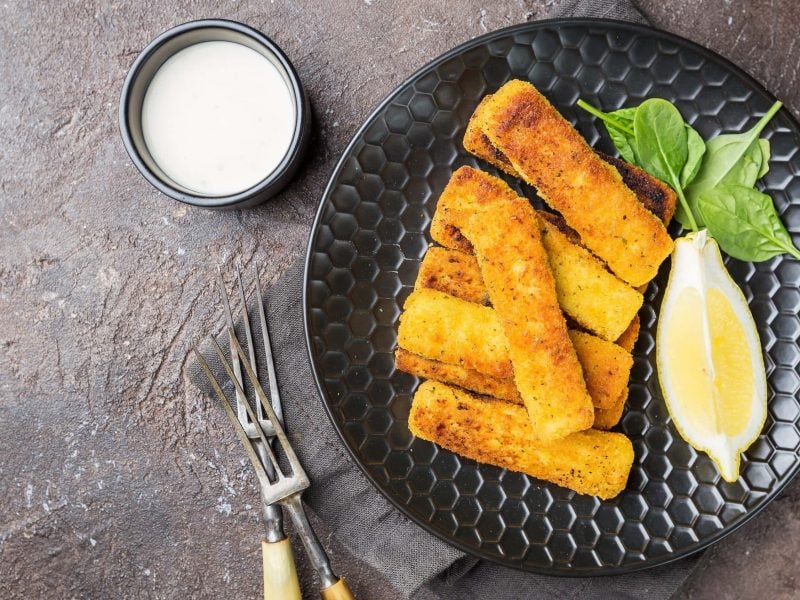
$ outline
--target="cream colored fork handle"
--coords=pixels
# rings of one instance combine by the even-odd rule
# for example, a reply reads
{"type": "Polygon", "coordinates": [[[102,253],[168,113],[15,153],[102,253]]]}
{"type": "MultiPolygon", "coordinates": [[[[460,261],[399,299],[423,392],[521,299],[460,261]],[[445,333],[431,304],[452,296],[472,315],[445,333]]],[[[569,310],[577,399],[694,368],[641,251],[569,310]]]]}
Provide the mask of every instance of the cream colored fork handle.
{"type": "Polygon", "coordinates": [[[330,586],[320,590],[320,596],[322,600],[356,600],[344,579],[340,578],[337,582],[330,586]]]}
{"type": "Polygon", "coordinates": [[[264,591],[264,600],[302,600],[295,564],[289,539],[285,538],[277,542],[272,543],[262,540],[263,575],[264,591]]]}

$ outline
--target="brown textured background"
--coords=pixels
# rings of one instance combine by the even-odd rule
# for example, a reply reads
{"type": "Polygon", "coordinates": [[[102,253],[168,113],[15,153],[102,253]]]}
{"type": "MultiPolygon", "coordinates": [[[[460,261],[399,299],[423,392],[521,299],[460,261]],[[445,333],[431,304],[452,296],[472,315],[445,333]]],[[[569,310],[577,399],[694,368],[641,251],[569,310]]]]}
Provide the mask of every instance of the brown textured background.
{"type": "MultiPolygon", "coordinates": [[[[479,34],[519,22],[547,17],[559,4],[559,0],[444,1],[335,0],[260,1],[58,2],[26,1],[0,3],[0,598],[90,598],[258,597],[260,582],[258,501],[253,479],[222,412],[187,385],[181,373],[189,346],[218,322],[212,283],[216,265],[232,257],[258,263],[267,282],[277,277],[303,249],[314,209],[337,156],[374,105],[411,72],[449,48],[479,34]],[[267,206],[247,212],[216,213],[185,207],[156,194],[128,161],[117,132],[117,98],[126,70],[140,49],[162,30],[190,19],[219,16],[244,21],[274,38],[294,61],[314,104],[317,134],[308,164],[295,183],[267,206]]],[[[794,0],[640,0],[639,5],[657,26],[704,44],[736,62],[800,114],[800,4],[794,0]]],[[[716,546],[677,596],[692,598],[792,598],[800,594],[800,482],[796,482],[756,519],[716,546]]],[[[326,540],[338,570],[346,575],[362,598],[392,597],[381,576],[357,565],[333,540],[326,540]]]]}

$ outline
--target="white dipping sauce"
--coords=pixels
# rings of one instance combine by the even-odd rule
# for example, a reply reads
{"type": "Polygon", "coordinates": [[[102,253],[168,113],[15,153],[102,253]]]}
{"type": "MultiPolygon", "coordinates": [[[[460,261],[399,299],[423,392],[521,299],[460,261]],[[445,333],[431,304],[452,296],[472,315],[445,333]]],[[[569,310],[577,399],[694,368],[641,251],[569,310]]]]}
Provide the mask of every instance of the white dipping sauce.
{"type": "Polygon", "coordinates": [[[157,71],[145,94],[142,111],[142,128],[145,142],[154,160],[169,177],[189,190],[203,195],[222,196],[241,192],[260,182],[276,168],[288,151],[294,132],[296,114],[292,95],[278,69],[265,57],[249,47],[234,42],[212,41],[189,46],[168,59],[157,71]]]}

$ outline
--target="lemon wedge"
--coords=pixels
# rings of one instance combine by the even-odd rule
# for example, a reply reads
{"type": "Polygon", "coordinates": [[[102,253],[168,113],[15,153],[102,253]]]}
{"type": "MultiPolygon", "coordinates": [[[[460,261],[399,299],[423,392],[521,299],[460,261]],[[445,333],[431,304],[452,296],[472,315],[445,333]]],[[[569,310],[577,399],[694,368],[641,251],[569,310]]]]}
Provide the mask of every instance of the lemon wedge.
{"type": "Polygon", "coordinates": [[[724,267],[717,242],[704,230],[676,240],[671,271],[660,314],[656,338],[656,360],[661,388],[673,421],[681,436],[697,450],[706,452],[718,466],[723,479],[732,483],[739,477],[740,454],[755,441],[764,426],[767,410],[767,383],[761,347],[755,323],[744,296],[724,267]]]}

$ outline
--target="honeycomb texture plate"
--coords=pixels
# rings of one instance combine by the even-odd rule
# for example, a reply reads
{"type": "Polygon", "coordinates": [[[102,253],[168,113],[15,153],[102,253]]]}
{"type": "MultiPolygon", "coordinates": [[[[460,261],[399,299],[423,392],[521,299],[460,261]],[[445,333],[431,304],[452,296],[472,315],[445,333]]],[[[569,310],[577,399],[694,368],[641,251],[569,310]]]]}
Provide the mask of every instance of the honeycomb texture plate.
{"type": "MultiPolygon", "coordinates": [[[[662,564],[706,547],[751,517],[784,487],[800,467],[799,347],[800,263],[782,256],[757,265],[727,260],[730,271],[750,302],[763,344],[769,383],[769,414],[763,433],[744,458],[738,483],[723,482],[711,460],[684,443],[671,424],[655,375],[654,339],[657,313],[669,267],[668,260],[646,293],[627,409],[618,428],[632,438],[636,456],[625,493],[610,501],[580,495],[521,474],[464,459],[410,435],[406,420],[418,379],[395,370],[393,361],[398,315],[416,279],[419,262],[430,242],[429,225],[440,193],[455,169],[466,164],[497,172],[466,153],[460,143],[469,118],[480,99],[513,77],[532,81],[591,143],[608,152],[614,152],[601,125],[574,105],[579,97],[608,110],[635,104],[655,95],[672,101],[704,137],[751,127],[774,99],[744,73],[714,53],[675,36],[640,26],[600,20],[562,20],[521,25],[483,36],[449,52],[419,71],[390,95],[361,128],[345,152],[324,195],[309,242],[304,303],[309,349],[317,381],[331,418],[352,455],[380,491],[419,525],[471,554],[518,568],[550,574],[591,575],[622,572],[662,564]]],[[[790,232],[800,233],[800,162],[798,125],[784,109],[765,130],[772,145],[771,169],[760,184],[771,195],[790,232]]],[[[538,204],[534,191],[506,177],[510,184],[538,204]]]]}

